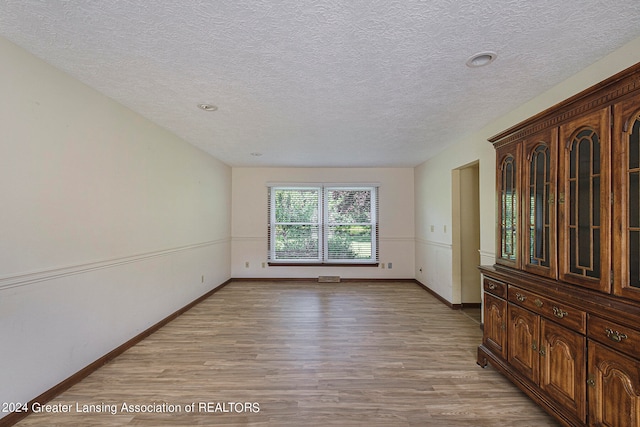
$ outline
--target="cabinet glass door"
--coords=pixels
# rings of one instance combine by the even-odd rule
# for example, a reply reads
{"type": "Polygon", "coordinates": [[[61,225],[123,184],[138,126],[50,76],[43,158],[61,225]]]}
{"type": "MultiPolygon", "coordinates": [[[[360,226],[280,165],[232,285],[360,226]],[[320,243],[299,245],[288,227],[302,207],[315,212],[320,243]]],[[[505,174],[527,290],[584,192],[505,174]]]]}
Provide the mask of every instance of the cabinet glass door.
{"type": "Polygon", "coordinates": [[[614,259],[621,261],[614,263],[614,293],[633,299],[640,299],[640,95],[615,106],[615,132],[617,137],[615,141],[615,164],[621,166],[614,169],[614,223],[619,222],[620,226],[614,227],[614,259]]]}
{"type": "Polygon", "coordinates": [[[561,222],[560,233],[560,244],[562,256],[562,262],[560,266],[560,276],[562,280],[608,293],[610,289],[609,237],[610,197],[609,158],[609,109],[604,109],[561,126],[561,133],[563,148],[561,152],[560,173],[561,192],[559,196],[559,210],[561,222]]]}
{"type": "Polygon", "coordinates": [[[497,150],[498,158],[497,195],[498,193],[498,220],[499,224],[498,231],[498,249],[497,263],[515,267],[519,267],[519,235],[518,231],[519,227],[519,166],[520,144],[507,146],[497,150]]]}
{"type": "Polygon", "coordinates": [[[556,226],[555,221],[556,161],[557,129],[554,129],[527,139],[524,145],[525,155],[524,174],[526,182],[523,187],[523,219],[525,223],[523,229],[524,236],[523,255],[523,268],[530,272],[554,278],[556,277],[556,226]]]}

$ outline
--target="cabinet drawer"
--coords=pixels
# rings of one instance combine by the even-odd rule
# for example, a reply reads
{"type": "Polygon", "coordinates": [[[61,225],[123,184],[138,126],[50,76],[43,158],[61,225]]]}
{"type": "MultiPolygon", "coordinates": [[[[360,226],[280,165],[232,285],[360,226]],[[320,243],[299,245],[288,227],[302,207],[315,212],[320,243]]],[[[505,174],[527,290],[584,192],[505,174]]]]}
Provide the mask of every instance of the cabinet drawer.
{"type": "Polygon", "coordinates": [[[487,277],[485,277],[483,283],[484,291],[492,294],[502,298],[506,298],[507,290],[507,286],[505,284],[487,277]]]}
{"type": "Polygon", "coordinates": [[[640,331],[594,316],[590,315],[588,325],[588,337],[635,358],[639,357],[638,350],[640,347],[640,331]]]}
{"type": "Polygon", "coordinates": [[[509,286],[508,293],[508,300],[567,327],[581,333],[586,333],[586,313],[582,311],[553,300],[514,286],[509,286]]]}

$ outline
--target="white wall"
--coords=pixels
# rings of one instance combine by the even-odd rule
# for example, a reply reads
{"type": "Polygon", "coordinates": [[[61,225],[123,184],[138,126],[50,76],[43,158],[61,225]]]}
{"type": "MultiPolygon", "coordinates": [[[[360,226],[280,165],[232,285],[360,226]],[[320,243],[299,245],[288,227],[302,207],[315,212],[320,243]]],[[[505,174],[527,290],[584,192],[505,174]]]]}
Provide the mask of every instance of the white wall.
{"type": "Polygon", "coordinates": [[[488,142],[473,142],[466,144],[457,144],[434,158],[415,168],[416,237],[416,265],[415,278],[452,304],[462,304],[461,287],[453,288],[452,207],[452,170],[477,161],[479,162],[480,209],[481,214],[480,223],[481,230],[480,237],[482,261],[493,257],[494,197],[495,178],[492,168],[495,163],[493,148],[488,142]]]}
{"type": "Polygon", "coordinates": [[[423,283],[453,304],[461,303],[460,291],[452,286],[452,241],[450,232],[451,220],[452,193],[451,170],[479,160],[480,174],[480,209],[481,215],[480,232],[480,262],[484,265],[494,264],[495,258],[495,155],[492,145],[486,139],[528,118],[640,61],[640,37],[555,87],[530,101],[506,115],[501,117],[422,164],[415,169],[416,241],[416,279],[423,283]],[[435,231],[430,231],[433,224],[435,231]],[[447,233],[443,230],[447,225],[447,233]]]}
{"type": "Polygon", "coordinates": [[[232,231],[232,277],[237,278],[247,277],[258,278],[313,278],[322,275],[338,275],[345,278],[413,278],[414,264],[414,209],[413,196],[414,170],[410,168],[232,168],[232,204],[233,208],[232,231]],[[261,266],[267,259],[267,186],[268,182],[315,183],[379,183],[380,261],[385,264],[392,263],[392,269],[368,267],[305,267],[261,266]],[[249,262],[249,268],[245,267],[245,262],[249,262]]]}
{"type": "Polygon", "coordinates": [[[23,402],[34,398],[176,310],[230,278],[231,194],[231,169],[225,165],[136,114],[36,58],[4,39],[0,39],[0,192],[2,199],[0,220],[0,402],[23,402]]]}

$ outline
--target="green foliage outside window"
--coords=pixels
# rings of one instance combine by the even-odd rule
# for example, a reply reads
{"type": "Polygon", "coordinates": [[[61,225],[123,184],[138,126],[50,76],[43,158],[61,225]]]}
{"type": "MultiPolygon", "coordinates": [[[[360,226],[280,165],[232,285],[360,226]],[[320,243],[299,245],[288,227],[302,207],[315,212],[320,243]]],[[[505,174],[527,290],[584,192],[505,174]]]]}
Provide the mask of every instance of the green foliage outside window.
{"type": "Polygon", "coordinates": [[[318,260],[323,257],[320,244],[325,246],[327,260],[337,261],[342,260],[374,260],[372,237],[374,233],[372,203],[372,188],[354,189],[331,188],[322,193],[322,188],[273,188],[272,209],[274,209],[275,222],[272,226],[275,232],[272,238],[272,249],[276,260],[318,260]]]}

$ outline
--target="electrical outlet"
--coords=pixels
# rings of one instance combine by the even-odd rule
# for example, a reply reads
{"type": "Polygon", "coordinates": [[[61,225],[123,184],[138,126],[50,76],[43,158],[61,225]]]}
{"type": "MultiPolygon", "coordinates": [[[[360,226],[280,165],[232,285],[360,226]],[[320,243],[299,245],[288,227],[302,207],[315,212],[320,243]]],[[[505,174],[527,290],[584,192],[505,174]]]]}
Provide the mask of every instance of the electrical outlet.
{"type": "Polygon", "coordinates": [[[264,262],[262,262],[262,268],[265,268],[266,267],[266,263],[264,262]]]}
{"type": "Polygon", "coordinates": [[[435,231],[435,226],[433,225],[430,226],[430,231],[433,232],[435,231]]]}
{"type": "Polygon", "coordinates": [[[392,263],[390,263],[392,262],[388,263],[388,267],[387,265],[388,269],[392,269],[392,263]]]}
{"type": "Polygon", "coordinates": [[[204,275],[202,275],[201,278],[201,283],[204,283],[204,275]]]}
{"type": "Polygon", "coordinates": [[[381,268],[384,269],[385,267],[385,263],[381,263],[381,268]]]}
{"type": "Polygon", "coordinates": [[[248,260],[247,262],[246,260],[245,264],[245,268],[249,268],[250,265],[248,260]]]}

